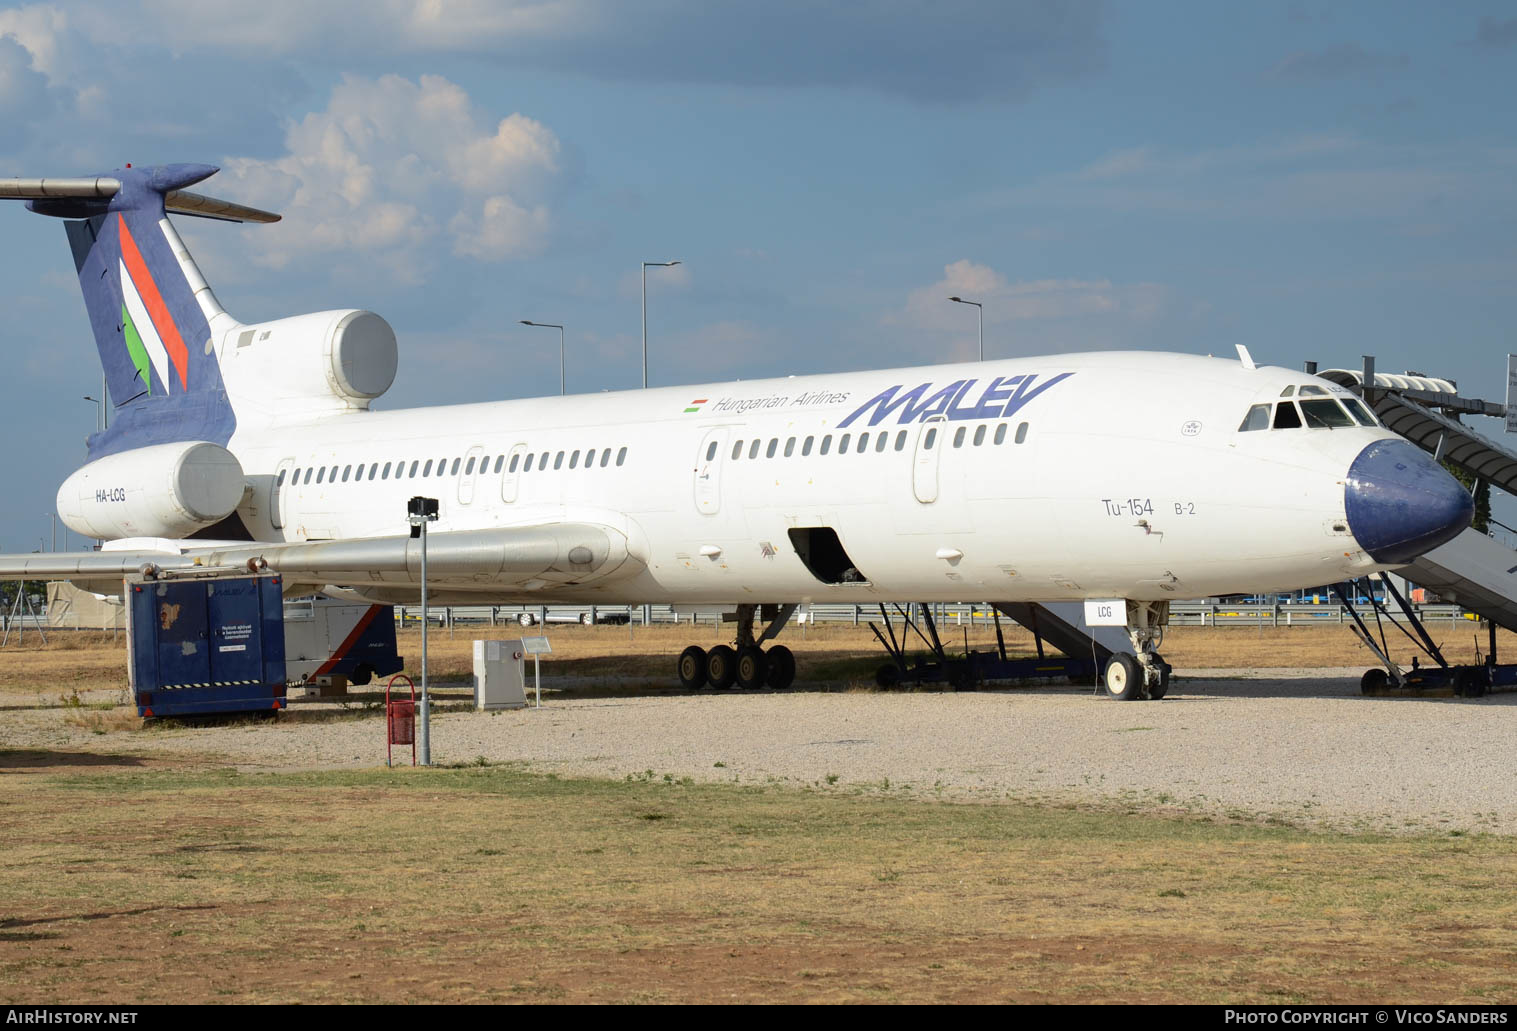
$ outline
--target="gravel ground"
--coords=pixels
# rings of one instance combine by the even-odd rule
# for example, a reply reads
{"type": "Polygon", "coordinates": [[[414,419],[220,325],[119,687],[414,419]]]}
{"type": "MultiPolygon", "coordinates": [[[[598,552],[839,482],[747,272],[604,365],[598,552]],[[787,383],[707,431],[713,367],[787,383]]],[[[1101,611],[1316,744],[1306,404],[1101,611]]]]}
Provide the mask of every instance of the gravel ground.
{"type": "MultiPolygon", "coordinates": [[[[541,710],[439,713],[432,722],[432,756],[437,763],[512,762],[540,771],[614,778],[651,775],[753,784],[773,783],[979,801],[1017,799],[1203,813],[1232,818],[1351,829],[1517,832],[1517,693],[1476,700],[1361,697],[1357,668],[1286,671],[1194,670],[1160,703],[1113,703],[1073,688],[1033,688],[977,693],[721,693],[593,692],[599,697],[549,696],[541,710]]],[[[270,723],[100,734],[91,727],[93,712],[0,705],[0,746],[99,752],[142,752],[217,757],[245,769],[365,768],[384,763],[384,723],[378,716],[330,721],[311,718],[333,702],[295,702],[293,718],[270,723]]]]}

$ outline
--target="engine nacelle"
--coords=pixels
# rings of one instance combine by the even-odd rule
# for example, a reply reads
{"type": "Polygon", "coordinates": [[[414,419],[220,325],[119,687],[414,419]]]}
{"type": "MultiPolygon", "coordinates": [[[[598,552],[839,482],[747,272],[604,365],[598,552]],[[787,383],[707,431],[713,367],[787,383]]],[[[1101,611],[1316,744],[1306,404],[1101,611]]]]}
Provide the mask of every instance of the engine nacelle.
{"type": "Polygon", "coordinates": [[[244,497],[245,475],[235,455],[212,442],[179,442],[135,449],[101,458],[77,470],[60,487],[57,498],[58,512],[69,529],[101,540],[139,536],[181,539],[232,514],[244,497]]]}
{"type": "Polygon", "coordinates": [[[399,362],[395,332],[381,316],[365,310],[333,310],[238,327],[224,334],[220,354],[223,378],[240,403],[248,402],[286,414],[317,409],[364,409],[393,384],[399,362]]]}

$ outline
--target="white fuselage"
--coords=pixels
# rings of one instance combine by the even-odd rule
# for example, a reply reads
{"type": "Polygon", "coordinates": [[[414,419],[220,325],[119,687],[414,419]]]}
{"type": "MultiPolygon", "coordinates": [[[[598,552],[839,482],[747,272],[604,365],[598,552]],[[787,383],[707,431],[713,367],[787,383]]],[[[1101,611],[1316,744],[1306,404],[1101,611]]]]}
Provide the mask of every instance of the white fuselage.
{"type": "Polygon", "coordinates": [[[229,444],[256,488],[238,512],[255,538],[272,542],[405,535],[407,500],[418,495],[438,498],[441,515],[432,532],[581,522],[620,530],[644,571],[616,582],[543,591],[477,584],[481,601],[675,602],[1051,600],[1109,597],[1156,600],[1320,585],[1380,568],[1357,544],[1345,520],[1344,478],[1355,457],[1369,442],[1394,436],[1379,426],[1239,432],[1249,405],[1274,400],[1289,385],[1311,383],[1342,396],[1342,389],[1303,373],[1184,355],[1117,351],[393,411],[364,411],[240,422],[229,444]],[[791,529],[831,528],[855,573],[818,577],[796,553],[791,529]]]}

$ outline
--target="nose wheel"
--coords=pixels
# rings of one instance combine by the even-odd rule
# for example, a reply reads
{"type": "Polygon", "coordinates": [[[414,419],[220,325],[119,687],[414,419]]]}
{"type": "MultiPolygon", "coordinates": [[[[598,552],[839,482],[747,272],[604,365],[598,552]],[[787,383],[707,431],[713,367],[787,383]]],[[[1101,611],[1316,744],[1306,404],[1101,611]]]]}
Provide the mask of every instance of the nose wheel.
{"type": "Polygon", "coordinates": [[[1114,700],[1158,700],[1164,698],[1170,685],[1172,668],[1162,657],[1157,650],[1163,638],[1163,625],[1168,621],[1168,603],[1127,601],[1127,632],[1136,653],[1115,652],[1107,663],[1102,675],[1102,684],[1108,697],[1114,700]]]}

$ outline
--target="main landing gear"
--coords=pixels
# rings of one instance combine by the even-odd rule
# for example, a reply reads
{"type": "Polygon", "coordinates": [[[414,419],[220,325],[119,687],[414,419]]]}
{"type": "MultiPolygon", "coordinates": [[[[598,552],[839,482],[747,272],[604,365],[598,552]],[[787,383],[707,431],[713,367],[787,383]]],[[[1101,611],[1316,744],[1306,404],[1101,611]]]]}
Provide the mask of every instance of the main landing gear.
{"type": "Polygon", "coordinates": [[[1136,653],[1115,652],[1107,663],[1101,680],[1108,697],[1117,700],[1158,700],[1164,698],[1169,686],[1172,667],[1163,660],[1157,649],[1163,642],[1163,627],[1168,623],[1168,601],[1152,602],[1128,600],[1127,605],[1127,632],[1136,653]]]}
{"type": "Polygon", "coordinates": [[[708,686],[718,689],[788,688],[794,681],[796,669],[793,653],[784,645],[776,645],[766,650],[761,647],[764,642],[777,636],[797,607],[793,604],[761,606],[747,604],[737,606],[737,634],[733,646],[719,645],[707,650],[695,645],[686,648],[680,655],[677,668],[681,686],[696,691],[708,686]],[[768,623],[762,635],[755,639],[753,630],[755,617],[761,615],[768,623]]]}

